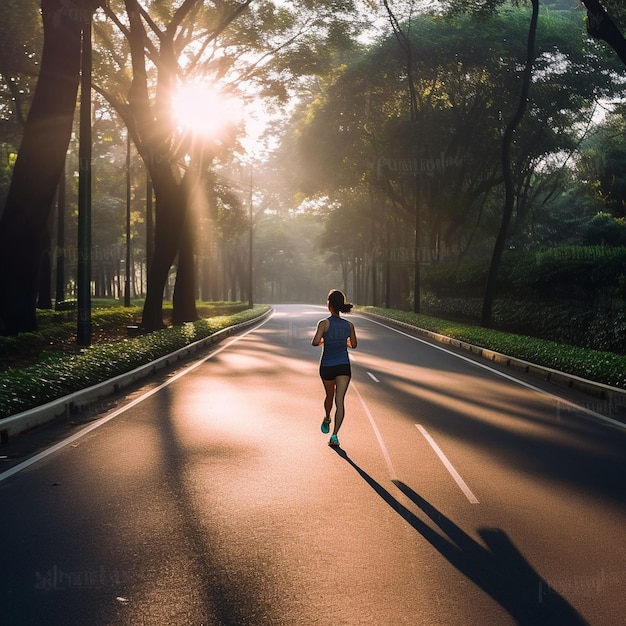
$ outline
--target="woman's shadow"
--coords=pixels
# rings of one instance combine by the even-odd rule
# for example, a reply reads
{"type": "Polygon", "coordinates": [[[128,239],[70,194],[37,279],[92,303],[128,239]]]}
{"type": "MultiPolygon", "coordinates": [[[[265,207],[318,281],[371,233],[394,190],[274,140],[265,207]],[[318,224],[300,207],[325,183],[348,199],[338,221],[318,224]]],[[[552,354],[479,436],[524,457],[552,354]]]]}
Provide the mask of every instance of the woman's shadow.
{"type": "Polygon", "coordinates": [[[334,448],[337,454],[345,460],[384,501],[446,558],[449,562],[502,606],[520,625],[546,625],[565,624],[569,626],[581,626],[589,623],[535,571],[502,530],[486,528],[477,530],[487,547],[481,545],[432,505],[400,480],[392,480],[396,487],[432,520],[444,534],[437,532],[406,507],[351,459],[342,448],[334,448]]]}

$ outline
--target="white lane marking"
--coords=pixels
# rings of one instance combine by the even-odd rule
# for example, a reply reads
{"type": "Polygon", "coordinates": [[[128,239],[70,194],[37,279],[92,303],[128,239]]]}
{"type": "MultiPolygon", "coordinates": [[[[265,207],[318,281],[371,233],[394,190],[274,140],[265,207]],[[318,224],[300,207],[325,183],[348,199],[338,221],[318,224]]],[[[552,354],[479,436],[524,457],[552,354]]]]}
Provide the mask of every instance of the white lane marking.
{"type": "Polygon", "coordinates": [[[143,394],[139,397],[112,413],[106,417],[94,422],[80,431],[7,470],[0,474],[0,482],[37,463],[45,458],[68,445],[123,413],[148,398],[198,367],[237,341],[264,325],[274,315],[270,315],[263,322],[247,331],[229,340],[205,357],[193,363],[170,378],[160,385],[143,394]]]}
{"type": "Polygon", "coordinates": [[[493,368],[486,364],[471,359],[436,344],[411,335],[391,326],[382,323],[367,317],[361,317],[361,318],[393,331],[406,337],[424,344],[476,366],[486,370],[498,376],[550,398],[593,418],[622,429],[626,428],[624,423],[594,411],[584,406],[563,398],[538,387],[493,368]]]}
{"type": "Polygon", "coordinates": [[[431,446],[459,487],[463,492],[471,504],[479,504],[478,500],[461,477],[434,440],[429,434],[424,427],[417,423],[416,426],[431,446]]]}
{"type": "Polygon", "coordinates": [[[375,375],[368,371],[367,372],[368,376],[375,382],[378,383],[380,382],[375,375]]]}
{"type": "Polygon", "coordinates": [[[371,413],[359,391],[352,381],[351,386],[358,397],[371,425],[372,428],[377,439],[387,466],[391,479],[396,480],[397,478],[396,473],[386,446],[379,430],[371,413]]]}

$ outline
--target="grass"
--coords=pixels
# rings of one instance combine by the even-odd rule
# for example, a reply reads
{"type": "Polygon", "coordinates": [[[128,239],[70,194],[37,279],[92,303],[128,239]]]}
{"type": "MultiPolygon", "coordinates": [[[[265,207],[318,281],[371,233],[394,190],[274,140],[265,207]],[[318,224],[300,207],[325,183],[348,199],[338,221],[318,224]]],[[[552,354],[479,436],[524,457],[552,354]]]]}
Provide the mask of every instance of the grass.
{"type": "Polygon", "coordinates": [[[361,311],[378,315],[414,326],[515,358],[589,380],[626,390],[626,356],[610,352],[591,350],[526,336],[512,334],[454,322],[409,312],[368,306],[358,308],[361,311]]]}

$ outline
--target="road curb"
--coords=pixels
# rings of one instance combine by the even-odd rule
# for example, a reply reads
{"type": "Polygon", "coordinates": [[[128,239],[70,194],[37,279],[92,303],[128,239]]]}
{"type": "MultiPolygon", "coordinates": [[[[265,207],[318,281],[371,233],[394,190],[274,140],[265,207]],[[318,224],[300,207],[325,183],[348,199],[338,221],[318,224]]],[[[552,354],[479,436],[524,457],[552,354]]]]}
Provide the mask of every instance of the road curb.
{"type": "Polygon", "coordinates": [[[590,396],[614,413],[623,413],[623,415],[611,416],[622,422],[626,422],[626,390],[595,382],[519,359],[485,348],[452,338],[403,322],[370,312],[357,311],[359,315],[383,321],[390,326],[412,331],[441,343],[455,347],[495,363],[501,364],[524,372],[555,385],[578,391],[590,396]]]}
{"type": "Polygon", "coordinates": [[[60,416],[69,414],[92,406],[138,381],[146,378],[165,368],[170,367],[208,347],[263,321],[273,313],[273,308],[262,315],[251,320],[226,328],[176,351],[111,379],[18,414],[0,419],[0,434],[3,443],[7,442],[10,438],[31,429],[45,424],[60,416]]]}

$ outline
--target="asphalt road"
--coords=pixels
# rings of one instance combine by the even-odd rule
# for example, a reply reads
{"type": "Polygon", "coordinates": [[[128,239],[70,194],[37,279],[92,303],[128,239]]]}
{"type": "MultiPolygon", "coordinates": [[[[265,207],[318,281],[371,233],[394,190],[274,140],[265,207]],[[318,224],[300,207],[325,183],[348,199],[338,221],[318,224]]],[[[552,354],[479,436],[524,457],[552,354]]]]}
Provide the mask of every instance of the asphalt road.
{"type": "Polygon", "coordinates": [[[100,414],[51,448],[53,435],[35,463],[26,455],[0,466],[0,625],[49,625],[391,625],[624,624],[626,604],[621,582],[626,578],[626,436],[622,430],[590,420],[584,408],[603,409],[580,397],[557,397],[555,389],[543,391],[531,380],[514,381],[511,371],[500,370],[357,315],[351,316],[359,336],[338,451],[330,447],[320,429],[323,394],[316,368],[320,349],[309,345],[317,321],[327,313],[321,306],[279,306],[267,323],[219,346],[210,356],[143,387],[100,414]]]}

